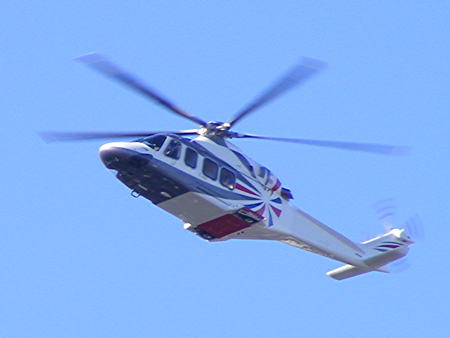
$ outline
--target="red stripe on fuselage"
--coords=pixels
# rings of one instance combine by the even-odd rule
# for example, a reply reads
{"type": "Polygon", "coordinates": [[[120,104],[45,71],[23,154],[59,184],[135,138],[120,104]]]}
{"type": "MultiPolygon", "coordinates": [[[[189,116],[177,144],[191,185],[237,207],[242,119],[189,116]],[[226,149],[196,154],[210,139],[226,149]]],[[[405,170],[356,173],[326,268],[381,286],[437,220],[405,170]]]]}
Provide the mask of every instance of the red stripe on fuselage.
{"type": "Polygon", "coordinates": [[[380,245],[377,247],[384,248],[397,248],[401,245],[395,245],[387,244],[383,244],[385,245],[380,245]]]}
{"type": "Polygon", "coordinates": [[[255,211],[254,212],[260,216],[262,216],[263,212],[264,214],[265,209],[265,205],[264,204],[261,208],[255,211]]]}
{"type": "Polygon", "coordinates": [[[239,184],[236,184],[235,188],[239,190],[255,196],[260,196],[247,188],[239,184]]]}
{"type": "Polygon", "coordinates": [[[279,209],[272,206],[271,207],[272,209],[277,216],[278,218],[281,214],[283,212],[279,209]]]}
{"type": "Polygon", "coordinates": [[[271,190],[274,192],[281,186],[281,184],[280,180],[277,179],[277,181],[274,186],[273,186],[271,190]]]}

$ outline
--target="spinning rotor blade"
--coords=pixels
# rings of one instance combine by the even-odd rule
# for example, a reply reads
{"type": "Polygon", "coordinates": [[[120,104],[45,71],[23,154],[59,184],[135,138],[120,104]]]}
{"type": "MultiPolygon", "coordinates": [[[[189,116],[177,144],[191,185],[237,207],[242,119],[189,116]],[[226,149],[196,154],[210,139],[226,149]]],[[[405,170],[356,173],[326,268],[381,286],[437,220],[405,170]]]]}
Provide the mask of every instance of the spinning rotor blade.
{"type": "Polygon", "coordinates": [[[425,237],[425,233],[424,226],[419,216],[416,213],[416,215],[409,219],[407,221],[404,226],[404,227],[411,237],[415,240],[423,240],[425,237]]]}
{"type": "Polygon", "coordinates": [[[175,106],[175,105],[152,89],[144,84],[132,75],[126,72],[115,65],[99,54],[92,53],[94,54],[89,54],[76,58],[76,60],[85,64],[93,68],[103,74],[110,77],[127,86],[139,92],[145,96],[155,101],[176,114],[203,126],[206,126],[207,123],[201,119],[186,112],[175,106]]]}
{"type": "Polygon", "coordinates": [[[188,135],[197,135],[199,130],[193,129],[194,130],[174,131],[156,131],[148,132],[150,131],[140,132],[43,132],[39,135],[47,142],[67,141],[86,140],[118,138],[145,137],[160,133],[163,134],[188,135]]]}
{"type": "Polygon", "coordinates": [[[315,146],[335,148],[347,150],[390,155],[402,155],[407,153],[408,149],[407,147],[403,147],[388,145],[380,144],[360,143],[350,142],[332,141],[322,140],[300,139],[292,138],[272,137],[262,136],[247,134],[240,134],[236,133],[230,137],[237,138],[246,138],[261,139],[278,141],[295,143],[315,146]]]}
{"type": "Polygon", "coordinates": [[[307,58],[303,58],[299,64],[297,65],[273,85],[270,87],[252,102],[239,112],[227,123],[232,126],[240,120],[265,104],[273,100],[282,94],[293,88],[297,85],[303,82],[325,67],[325,63],[317,60],[307,58]]]}
{"type": "MultiPolygon", "coordinates": [[[[390,198],[379,201],[374,204],[376,213],[380,221],[383,225],[386,233],[392,230],[394,231],[399,230],[403,232],[398,234],[408,240],[408,244],[412,244],[424,238],[424,231],[423,225],[418,215],[412,217],[401,227],[395,226],[395,214],[396,208],[394,200],[390,198]]],[[[397,273],[401,272],[409,268],[410,266],[408,257],[404,257],[391,262],[381,267],[389,272],[397,273]]]]}
{"type": "Polygon", "coordinates": [[[382,224],[386,232],[391,230],[391,229],[395,228],[395,219],[396,207],[393,199],[384,199],[374,204],[375,210],[376,213],[379,220],[382,224]]]}
{"type": "MultiPolygon", "coordinates": [[[[395,224],[396,205],[393,199],[384,199],[374,204],[375,210],[378,218],[384,227],[386,232],[391,230],[397,227],[395,224]]],[[[415,240],[420,240],[424,238],[424,227],[420,218],[417,214],[412,217],[411,216],[401,228],[405,229],[408,235],[415,240]]]]}

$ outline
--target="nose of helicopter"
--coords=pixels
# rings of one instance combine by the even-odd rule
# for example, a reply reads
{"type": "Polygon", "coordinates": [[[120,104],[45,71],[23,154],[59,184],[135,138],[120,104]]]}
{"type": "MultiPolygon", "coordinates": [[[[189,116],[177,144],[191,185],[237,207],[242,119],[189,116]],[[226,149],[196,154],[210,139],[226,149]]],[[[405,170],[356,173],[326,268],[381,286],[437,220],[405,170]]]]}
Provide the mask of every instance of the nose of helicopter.
{"type": "Polygon", "coordinates": [[[99,154],[100,158],[106,167],[110,169],[116,169],[117,165],[125,160],[130,156],[128,144],[127,142],[113,142],[102,145],[99,149],[99,154]]]}
{"type": "Polygon", "coordinates": [[[102,145],[99,149],[99,155],[102,161],[107,168],[119,170],[124,169],[130,167],[136,168],[140,168],[145,165],[148,161],[148,159],[143,157],[140,151],[142,147],[142,144],[134,142],[113,142],[102,145]]]}

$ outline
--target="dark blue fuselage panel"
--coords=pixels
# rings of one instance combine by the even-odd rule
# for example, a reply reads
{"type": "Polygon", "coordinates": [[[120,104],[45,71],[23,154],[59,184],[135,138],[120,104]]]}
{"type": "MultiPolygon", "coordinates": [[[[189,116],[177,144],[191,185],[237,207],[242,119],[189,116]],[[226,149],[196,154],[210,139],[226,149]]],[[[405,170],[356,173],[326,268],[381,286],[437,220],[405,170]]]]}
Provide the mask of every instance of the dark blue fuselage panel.
{"type": "Polygon", "coordinates": [[[117,171],[116,177],[123,183],[138,194],[148,199],[155,205],[188,192],[195,192],[204,193],[219,198],[237,200],[253,200],[254,198],[242,195],[231,190],[220,188],[201,179],[185,172],[156,158],[149,154],[144,154],[128,149],[116,147],[112,147],[100,152],[100,156],[106,167],[117,171]]]}

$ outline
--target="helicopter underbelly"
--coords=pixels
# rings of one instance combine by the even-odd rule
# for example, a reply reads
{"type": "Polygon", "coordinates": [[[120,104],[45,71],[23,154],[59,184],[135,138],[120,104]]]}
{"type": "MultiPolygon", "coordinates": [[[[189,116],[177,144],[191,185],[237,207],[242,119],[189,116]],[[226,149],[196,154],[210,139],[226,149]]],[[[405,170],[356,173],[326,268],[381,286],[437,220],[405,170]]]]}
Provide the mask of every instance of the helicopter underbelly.
{"type": "Polygon", "coordinates": [[[189,192],[158,204],[159,207],[172,214],[184,221],[186,229],[208,240],[221,240],[230,235],[237,233],[258,223],[264,218],[249,209],[244,207],[236,209],[231,207],[218,199],[202,193],[194,192],[189,192]]]}
{"type": "Polygon", "coordinates": [[[116,176],[132,190],[136,196],[143,196],[159,207],[175,216],[185,222],[187,229],[207,240],[220,240],[227,236],[241,231],[262,220],[261,216],[246,208],[236,208],[220,199],[211,196],[207,194],[193,191],[188,191],[186,187],[164,175],[157,172],[150,172],[146,170],[141,173],[136,173],[132,175],[119,172],[116,176]]]}
{"type": "Polygon", "coordinates": [[[188,192],[186,193],[160,203],[156,205],[187,223],[196,224],[200,224],[209,220],[225,214],[231,210],[227,205],[219,203],[216,199],[204,194],[195,192],[188,192]]]}
{"type": "Polygon", "coordinates": [[[131,189],[134,196],[143,196],[155,204],[168,200],[185,193],[189,191],[189,187],[184,183],[182,179],[177,179],[177,172],[171,172],[171,168],[164,163],[155,159],[151,154],[142,154],[135,151],[121,148],[113,148],[102,154],[102,160],[107,168],[117,171],[116,177],[124,184],[131,189]]]}
{"type": "Polygon", "coordinates": [[[151,154],[140,154],[122,149],[116,149],[108,156],[104,155],[102,159],[107,167],[117,171],[116,177],[124,184],[132,190],[132,195],[136,197],[141,196],[149,200],[154,204],[177,217],[187,224],[187,229],[208,240],[221,240],[225,237],[243,230],[262,220],[262,216],[245,207],[243,203],[230,202],[227,192],[218,195],[217,188],[197,178],[156,159],[151,154]]]}
{"type": "Polygon", "coordinates": [[[128,171],[122,171],[117,173],[116,177],[133,191],[133,195],[138,196],[142,196],[151,201],[152,203],[157,204],[174,198],[187,192],[188,192],[188,188],[182,184],[174,180],[155,170],[144,170],[132,173],[128,171]]]}

